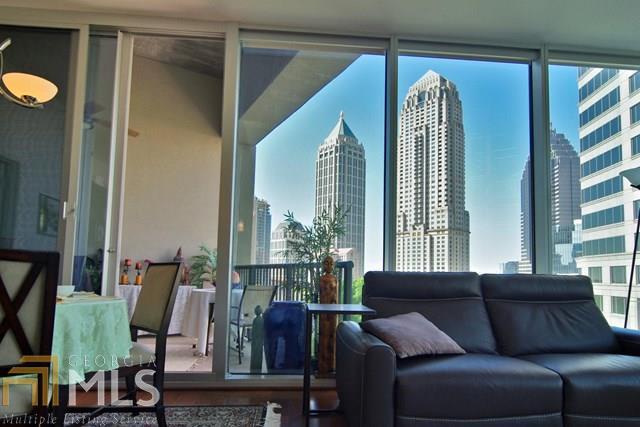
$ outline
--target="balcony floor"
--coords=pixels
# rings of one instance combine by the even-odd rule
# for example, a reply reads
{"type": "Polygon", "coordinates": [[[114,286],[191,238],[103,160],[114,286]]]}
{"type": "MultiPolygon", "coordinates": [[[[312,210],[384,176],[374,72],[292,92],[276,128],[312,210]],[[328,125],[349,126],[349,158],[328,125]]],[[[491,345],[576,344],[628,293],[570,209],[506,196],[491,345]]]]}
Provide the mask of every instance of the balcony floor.
{"type": "MultiPolygon", "coordinates": [[[[192,346],[198,341],[193,338],[176,335],[168,337],[165,367],[165,372],[211,372],[212,368],[212,358],[213,338],[210,336],[209,353],[207,356],[198,354],[197,350],[192,346]]],[[[238,352],[229,348],[229,370],[233,373],[249,373],[251,347],[251,343],[245,340],[245,344],[243,352],[242,364],[238,364],[238,352]]],[[[139,336],[138,341],[150,348],[154,348],[155,344],[155,338],[147,336],[139,336]]],[[[263,360],[263,371],[267,370],[263,360]]],[[[211,328],[211,333],[213,336],[213,328],[211,328]]]]}

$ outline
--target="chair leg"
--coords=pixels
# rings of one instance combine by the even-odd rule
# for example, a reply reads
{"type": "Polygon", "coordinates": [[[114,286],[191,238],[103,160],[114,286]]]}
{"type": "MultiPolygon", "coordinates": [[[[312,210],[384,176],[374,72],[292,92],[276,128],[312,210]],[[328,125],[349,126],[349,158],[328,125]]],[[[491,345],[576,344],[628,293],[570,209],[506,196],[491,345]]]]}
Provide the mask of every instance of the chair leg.
{"type": "Polygon", "coordinates": [[[237,346],[239,362],[240,366],[242,363],[242,332],[242,328],[238,324],[237,331],[237,340],[238,338],[237,346]]]}
{"type": "Polygon", "coordinates": [[[135,383],[135,375],[129,375],[125,377],[127,393],[127,398],[132,400],[133,404],[132,412],[133,416],[139,415],[139,411],[135,408],[138,406],[137,389],[135,383]]]}
{"type": "Polygon", "coordinates": [[[58,427],[63,427],[68,406],[69,396],[69,385],[59,385],[58,395],[59,399],[58,406],[53,408],[53,412],[55,416],[55,425],[58,427]]]}
{"type": "Polygon", "coordinates": [[[154,375],[154,385],[158,391],[159,395],[159,399],[155,406],[155,410],[157,421],[159,427],[166,427],[167,425],[165,416],[164,397],[164,372],[156,371],[154,375]]]}
{"type": "Polygon", "coordinates": [[[156,414],[157,422],[159,427],[166,427],[167,425],[165,415],[165,410],[164,405],[156,405],[156,414]]]}

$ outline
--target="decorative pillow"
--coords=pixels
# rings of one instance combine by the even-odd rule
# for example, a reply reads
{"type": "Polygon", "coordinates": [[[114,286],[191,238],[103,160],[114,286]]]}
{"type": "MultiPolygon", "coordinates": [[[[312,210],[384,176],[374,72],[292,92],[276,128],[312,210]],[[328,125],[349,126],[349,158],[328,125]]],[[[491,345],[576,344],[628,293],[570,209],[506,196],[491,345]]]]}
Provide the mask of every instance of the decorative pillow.
{"type": "Polygon", "coordinates": [[[363,330],[374,335],[392,347],[399,358],[404,358],[421,355],[458,354],[467,353],[451,338],[439,329],[422,315],[416,312],[365,321],[361,325],[363,330]]]}

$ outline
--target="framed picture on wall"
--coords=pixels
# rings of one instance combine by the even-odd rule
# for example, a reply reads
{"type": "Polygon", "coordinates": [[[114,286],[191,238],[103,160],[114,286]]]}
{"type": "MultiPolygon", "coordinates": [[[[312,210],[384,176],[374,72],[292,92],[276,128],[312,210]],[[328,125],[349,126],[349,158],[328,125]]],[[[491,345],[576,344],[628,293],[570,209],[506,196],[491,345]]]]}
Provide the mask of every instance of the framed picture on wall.
{"type": "Polygon", "coordinates": [[[37,233],[54,237],[58,235],[59,216],[59,200],[53,197],[40,193],[39,196],[39,203],[37,227],[37,233]]]}

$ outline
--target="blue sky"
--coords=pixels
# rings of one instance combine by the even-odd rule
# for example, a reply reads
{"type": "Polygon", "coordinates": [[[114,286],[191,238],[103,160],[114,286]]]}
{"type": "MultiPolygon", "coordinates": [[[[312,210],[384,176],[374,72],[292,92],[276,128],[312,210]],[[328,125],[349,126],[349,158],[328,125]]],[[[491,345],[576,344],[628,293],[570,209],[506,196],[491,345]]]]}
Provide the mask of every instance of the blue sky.
{"type": "MultiPolygon", "coordinates": [[[[520,180],[529,149],[529,108],[528,69],[527,65],[402,56],[399,61],[399,106],[411,85],[431,68],[456,84],[462,101],[466,144],[466,205],[470,213],[471,239],[471,269],[480,272],[499,272],[499,263],[520,258],[520,180]]],[[[384,56],[363,55],[257,145],[256,195],[267,200],[271,205],[273,229],[281,221],[285,212],[290,209],[303,222],[310,223],[314,213],[315,159],[317,148],[335,125],[340,111],[344,111],[346,121],[365,148],[367,163],[365,237],[365,270],[382,269],[383,205],[384,81],[385,75],[384,56]]],[[[572,67],[554,67],[551,71],[551,114],[555,128],[566,133],[574,145],[577,139],[577,111],[576,69],[572,67]]]]}

